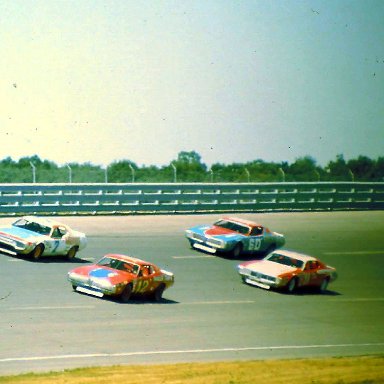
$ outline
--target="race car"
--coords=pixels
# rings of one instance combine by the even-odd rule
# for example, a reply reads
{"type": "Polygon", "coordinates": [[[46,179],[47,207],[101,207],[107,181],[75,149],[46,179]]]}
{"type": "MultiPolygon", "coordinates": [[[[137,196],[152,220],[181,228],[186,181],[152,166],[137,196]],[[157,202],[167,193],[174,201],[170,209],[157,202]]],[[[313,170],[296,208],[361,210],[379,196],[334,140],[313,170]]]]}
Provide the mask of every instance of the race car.
{"type": "Polygon", "coordinates": [[[215,222],[213,225],[199,225],[186,230],[185,234],[190,243],[191,247],[211,253],[223,252],[229,254],[234,258],[238,258],[241,254],[248,253],[262,253],[266,254],[278,248],[282,247],[285,243],[284,235],[272,231],[260,224],[248,220],[232,217],[225,217],[215,222]]]}
{"type": "Polygon", "coordinates": [[[321,293],[326,291],[329,283],[337,279],[337,273],[335,268],[327,265],[315,257],[287,250],[277,250],[261,260],[255,260],[246,262],[238,265],[238,271],[242,279],[245,283],[266,289],[274,288],[279,289],[286,289],[290,294],[300,287],[317,287],[321,293]]]}
{"type": "Polygon", "coordinates": [[[68,272],[68,278],[74,290],[80,292],[99,297],[109,296],[118,298],[125,303],[129,301],[132,295],[137,294],[147,296],[156,301],[161,301],[164,290],[170,287],[174,284],[174,276],[171,272],[164,270],[153,264],[137,258],[119,254],[106,254],[100,261],[95,264],[75,268],[68,272]]]}
{"type": "Polygon", "coordinates": [[[37,260],[42,256],[47,256],[66,255],[69,259],[73,259],[78,251],[86,247],[87,241],[85,234],[71,229],[68,225],[44,217],[30,216],[25,216],[16,220],[10,227],[0,228],[0,251],[14,256],[19,255],[27,255],[32,257],[32,259],[37,260]]]}

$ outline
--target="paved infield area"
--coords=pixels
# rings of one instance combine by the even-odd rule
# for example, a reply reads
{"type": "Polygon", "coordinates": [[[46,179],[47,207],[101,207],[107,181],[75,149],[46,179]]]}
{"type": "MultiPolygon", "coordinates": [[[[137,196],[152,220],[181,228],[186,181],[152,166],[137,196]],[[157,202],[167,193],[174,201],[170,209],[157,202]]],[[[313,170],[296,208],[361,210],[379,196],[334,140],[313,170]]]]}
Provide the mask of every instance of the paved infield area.
{"type": "MultiPolygon", "coordinates": [[[[286,234],[286,248],[315,255],[338,269],[339,278],[324,295],[309,290],[292,295],[265,290],[242,284],[236,270],[238,261],[210,255],[192,250],[184,236],[184,229],[196,224],[211,223],[222,215],[128,216],[104,217],[60,217],[62,221],[88,234],[88,245],[73,262],[58,258],[47,258],[37,263],[0,254],[0,374],[55,370],[83,366],[170,362],[309,357],[373,354],[384,352],[384,211],[368,212],[328,212],[292,213],[236,214],[260,222],[274,230],[286,234]],[[108,252],[123,253],[146,259],[174,272],[176,277],[175,286],[164,292],[164,300],[157,304],[142,300],[135,300],[127,304],[92,297],[74,292],[66,279],[67,272],[76,266],[96,261],[108,252]]],[[[1,218],[0,226],[11,223],[13,218],[1,218]]]]}

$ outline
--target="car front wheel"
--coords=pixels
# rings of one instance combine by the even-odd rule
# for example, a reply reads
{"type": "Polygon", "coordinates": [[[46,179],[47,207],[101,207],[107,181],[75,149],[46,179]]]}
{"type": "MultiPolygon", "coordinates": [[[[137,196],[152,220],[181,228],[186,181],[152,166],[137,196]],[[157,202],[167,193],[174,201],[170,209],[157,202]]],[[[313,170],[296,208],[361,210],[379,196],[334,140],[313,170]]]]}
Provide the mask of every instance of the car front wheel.
{"type": "Polygon", "coordinates": [[[242,244],[240,243],[238,243],[234,248],[232,251],[232,257],[235,259],[239,258],[242,252],[243,248],[242,244]]]}
{"type": "Polygon", "coordinates": [[[130,284],[128,284],[124,289],[120,296],[120,301],[124,303],[127,303],[129,301],[132,294],[132,285],[130,284]]]}
{"type": "Polygon", "coordinates": [[[42,255],[44,251],[44,245],[40,244],[38,244],[31,253],[32,258],[36,261],[39,260],[42,255]]]}
{"type": "Polygon", "coordinates": [[[295,277],[293,278],[292,278],[289,282],[287,286],[287,290],[289,293],[293,293],[296,289],[298,284],[297,278],[295,277]]]}

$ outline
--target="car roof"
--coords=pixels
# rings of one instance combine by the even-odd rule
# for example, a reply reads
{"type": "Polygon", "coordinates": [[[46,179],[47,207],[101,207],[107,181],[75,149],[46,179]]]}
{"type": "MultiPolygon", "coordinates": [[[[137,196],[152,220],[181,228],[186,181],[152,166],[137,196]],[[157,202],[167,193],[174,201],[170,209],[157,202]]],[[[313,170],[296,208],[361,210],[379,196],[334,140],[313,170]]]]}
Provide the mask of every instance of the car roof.
{"type": "Polygon", "coordinates": [[[116,254],[108,253],[110,254],[106,254],[102,257],[111,257],[125,261],[132,262],[139,265],[153,265],[153,263],[148,262],[141,259],[136,258],[131,256],[120,254],[116,254]]]}
{"type": "Polygon", "coordinates": [[[26,220],[35,222],[46,226],[50,226],[59,225],[66,226],[66,225],[55,220],[54,220],[44,217],[29,215],[27,216],[23,216],[22,218],[26,220]]]}
{"type": "Polygon", "coordinates": [[[235,217],[223,217],[222,219],[241,224],[251,227],[262,226],[262,225],[253,221],[241,218],[235,217]]]}
{"type": "Polygon", "coordinates": [[[304,254],[294,251],[287,250],[283,249],[280,249],[273,252],[275,254],[279,254],[284,256],[291,257],[296,259],[301,260],[305,262],[311,260],[318,260],[317,258],[309,255],[304,254]]]}

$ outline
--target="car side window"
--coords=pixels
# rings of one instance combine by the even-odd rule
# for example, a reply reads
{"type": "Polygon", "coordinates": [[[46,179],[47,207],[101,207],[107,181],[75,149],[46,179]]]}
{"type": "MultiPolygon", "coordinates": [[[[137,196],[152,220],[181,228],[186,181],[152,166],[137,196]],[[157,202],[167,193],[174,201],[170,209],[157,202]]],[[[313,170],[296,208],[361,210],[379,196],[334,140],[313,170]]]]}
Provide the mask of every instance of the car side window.
{"type": "Polygon", "coordinates": [[[306,265],[305,270],[313,270],[318,268],[319,267],[319,263],[316,261],[308,261],[306,265]]]}
{"type": "Polygon", "coordinates": [[[251,232],[252,237],[253,236],[257,236],[262,234],[263,232],[263,227],[259,226],[255,227],[254,227],[251,232]]]}

